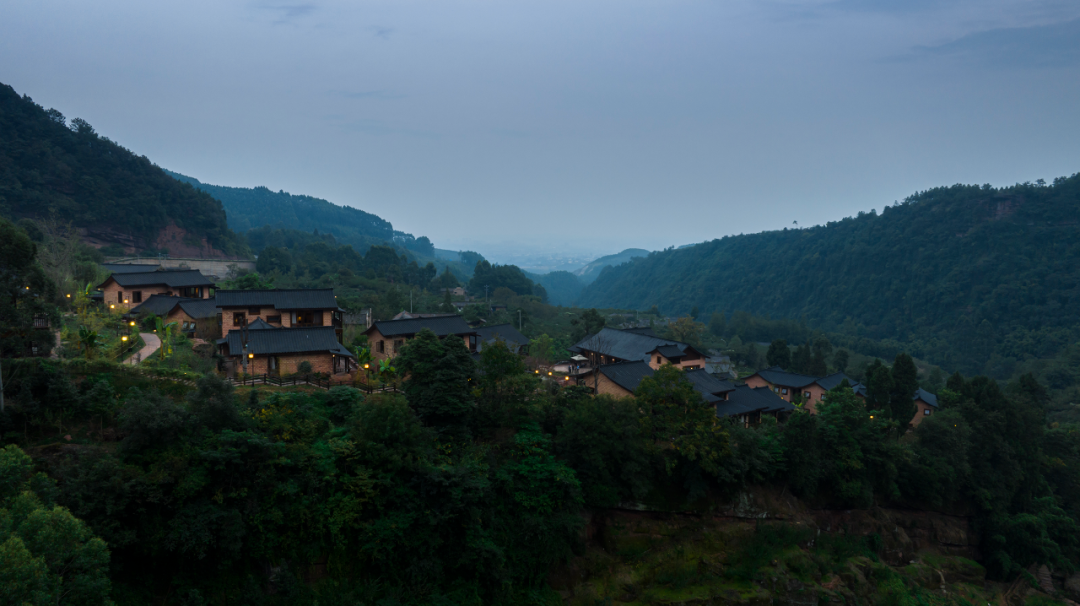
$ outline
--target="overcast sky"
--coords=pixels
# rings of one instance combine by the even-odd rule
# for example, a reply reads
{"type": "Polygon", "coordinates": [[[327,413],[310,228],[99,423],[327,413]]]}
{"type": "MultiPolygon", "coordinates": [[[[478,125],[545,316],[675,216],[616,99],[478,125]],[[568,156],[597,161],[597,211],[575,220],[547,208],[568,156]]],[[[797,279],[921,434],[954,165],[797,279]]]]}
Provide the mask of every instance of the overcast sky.
{"type": "Polygon", "coordinates": [[[628,247],[659,248],[739,233],[818,223],[877,208],[925,188],[962,182],[1004,185],[1080,172],[1080,2],[1056,0],[641,1],[637,0],[222,2],[5,0],[0,11],[0,81],[71,118],[83,117],[101,133],[162,166],[220,186],[270,186],[372,211],[406,232],[428,236],[442,249],[504,248],[615,251],[628,247]]]}

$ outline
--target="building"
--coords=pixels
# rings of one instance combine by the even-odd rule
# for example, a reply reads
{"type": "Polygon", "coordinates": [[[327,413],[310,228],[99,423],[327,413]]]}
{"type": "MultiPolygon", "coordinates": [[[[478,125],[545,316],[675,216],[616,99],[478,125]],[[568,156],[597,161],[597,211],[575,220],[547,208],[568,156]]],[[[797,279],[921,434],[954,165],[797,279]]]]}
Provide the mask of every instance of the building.
{"type": "Polygon", "coordinates": [[[685,370],[691,370],[704,367],[707,357],[691,345],[658,337],[652,332],[651,328],[638,328],[622,330],[605,327],[599,332],[586,338],[568,349],[572,352],[585,356],[593,367],[622,362],[639,361],[646,362],[651,368],[656,369],[665,364],[671,364],[685,370]]]}
{"type": "Polygon", "coordinates": [[[259,319],[274,327],[291,328],[332,327],[339,343],[343,337],[342,310],[338,306],[332,289],[268,289],[264,290],[221,290],[216,293],[217,306],[222,313],[222,336],[259,319]]]}
{"type": "Polygon", "coordinates": [[[753,388],[748,385],[740,385],[727,393],[724,401],[717,403],[716,413],[719,418],[733,417],[748,427],[760,423],[761,415],[769,415],[778,418],[784,417],[797,409],[794,405],[780,397],[768,387],[753,388]]]}
{"type": "Polygon", "coordinates": [[[305,361],[311,364],[312,372],[328,375],[345,374],[355,370],[355,356],[338,342],[335,328],[330,326],[281,328],[273,326],[261,318],[257,318],[241,328],[230,330],[225,337],[217,341],[220,353],[227,361],[227,372],[231,375],[241,372],[251,375],[288,375],[300,372],[300,365],[305,361]]]}
{"type": "Polygon", "coordinates": [[[374,322],[364,333],[367,337],[371,355],[378,360],[388,360],[397,356],[406,342],[422,330],[429,329],[441,338],[452,336],[461,337],[471,353],[477,351],[477,332],[459,315],[440,316],[435,317],[404,319],[374,322]]]}
{"type": "Polygon", "coordinates": [[[521,333],[510,324],[501,324],[497,325],[479,327],[474,329],[477,334],[477,345],[476,350],[478,353],[482,351],[485,344],[493,343],[498,340],[503,341],[511,352],[522,355],[528,355],[530,340],[521,333]]]}
{"type": "MultiPolygon", "coordinates": [[[[620,362],[604,365],[576,376],[577,384],[593,388],[595,393],[611,395],[617,397],[632,397],[642,379],[653,376],[655,370],[645,361],[634,361],[630,362],[620,362]]],[[[734,390],[736,386],[709,375],[703,368],[684,371],[686,377],[706,402],[715,404],[726,399],[726,394],[734,390]]]]}
{"type": "Polygon", "coordinates": [[[212,341],[221,337],[221,315],[216,302],[216,298],[202,299],[195,299],[163,295],[152,295],[148,300],[130,310],[130,315],[152,315],[160,317],[164,323],[177,322],[178,331],[189,337],[212,341]]]}
{"type": "Polygon", "coordinates": [[[342,314],[344,324],[345,328],[356,327],[363,331],[370,327],[373,321],[372,308],[368,308],[355,312],[346,312],[342,314]]]}
{"type": "Polygon", "coordinates": [[[439,290],[440,294],[450,291],[451,297],[461,297],[468,301],[468,296],[466,291],[464,287],[460,287],[448,288],[443,288],[439,290]]]}
{"type": "Polygon", "coordinates": [[[97,287],[103,294],[103,303],[111,308],[130,309],[141,304],[155,294],[200,299],[210,298],[214,285],[212,281],[197,270],[158,270],[148,272],[114,273],[103,283],[97,287]]]}
{"type": "MultiPolygon", "coordinates": [[[[939,408],[936,395],[920,388],[918,388],[913,396],[913,400],[917,410],[909,424],[912,428],[917,427],[925,418],[934,414],[939,408]]],[[[861,384],[854,384],[853,389],[856,396],[865,401],[867,394],[867,389],[865,385],[861,384]]]]}
{"type": "Polygon", "coordinates": [[[766,387],[787,402],[794,402],[797,395],[805,407],[812,413],[816,411],[817,404],[827,398],[826,393],[837,386],[846,378],[852,386],[857,383],[842,373],[835,373],[826,377],[817,377],[788,372],[777,366],[757,372],[743,379],[744,383],[753,388],[766,387]]]}

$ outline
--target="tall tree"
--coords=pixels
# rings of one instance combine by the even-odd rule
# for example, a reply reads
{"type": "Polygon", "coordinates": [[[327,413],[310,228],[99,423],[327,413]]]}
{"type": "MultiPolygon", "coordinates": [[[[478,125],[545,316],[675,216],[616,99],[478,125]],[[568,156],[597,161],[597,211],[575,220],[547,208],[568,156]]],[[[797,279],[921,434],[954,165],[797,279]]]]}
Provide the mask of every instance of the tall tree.
{"type": "Polygon", "coordinates": [[[881,365],[877,365],[869,375],[868,382],[866,400],[866,407],[870,410],[879,410],[887,412],[891,410],[890,404],[893,387],[891,373],[888,367],[881,365]]]}
{"type": "Polygon", "coordinates": [[[891,370],[890,413],[892,417],[900,423],[902,427],[906,427],[911,421],[917,410],[913,400],[916,391],[919,387],[917,373],[917,369],[911,356],[905,353],[901,353],[896,356],[891,370]]]}
{"type": "Polygon", "coordinates": [[[796,350],[792,358],[791,371],[798,373],[809,373],[812,360],[812,354],[808,343],[802,343],[796,350]]]}
{"type": "Polygon", "coordinates": [[[770,367],[777,366],[784,369],[791,369],[791,353],[786,340],[778,339],[771,343],[766,355],[767,363],[770,367]]]}
{"type": "Polygon", "coordinates": [[[849,363],[849,352],[844,349],[838,349],[833,356],[833,363],[837,370],[837,372],[845,373],[849,363]]]}
{"type": "Polygon", "coordinates": [[[469,434],[465,423],[475,407],[470,384],[475,374],[475,365],[461,339],[456,336],[441,340],[430,330],[424,329],[406,343],[395,362],[397,369],[408,376],[403,386],[403,390],[410,404],[424,423],[453,439],[463,439],[469,434]]]}
{"type": "Polygon", "coordinates": [[[37,346],[39,354],[46,353],[51,349],[53,339],[47,329],[35,328],[35,317],[47,317],[54,326],[60,319],[53,302],[56,297],[56,287],[36,261],[37,246],[24,231],[6,219],[0,218],[0,356],[22,356],[30,353],[32,346],[37,346]]]}

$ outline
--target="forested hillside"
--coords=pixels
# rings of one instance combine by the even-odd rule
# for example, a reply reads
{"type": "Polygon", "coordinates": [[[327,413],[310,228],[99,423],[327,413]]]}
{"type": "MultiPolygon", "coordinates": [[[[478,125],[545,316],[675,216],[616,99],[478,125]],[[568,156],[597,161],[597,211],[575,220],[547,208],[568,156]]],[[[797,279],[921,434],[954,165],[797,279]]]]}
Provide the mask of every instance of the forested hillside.
{"type": "Polygon", "coordinates": [[[296,195],[281,191],[275,192],[263,186],[253,188],[231,187],[206,184],[194,178],[166,170],[173,177],[209,194],[222,203],[227,213],[230,228],[240,232],[264,226],[285,227],[309,232],[315,230],[333,234],[339,242],[352,245],[362,254],[369,246],[391,242],[429,257],[435,257],[434,247],[427,237],[414,238],[411,234],[395,232],[391,223],[373,214],[351,207],[337,205],[322,199],[304,195],[296,195]]]}
{"type": "Polygon", "coordinates": [[[144,156],[138,156],[105,137],[97,134],[89,123],[79,118],[68,121],[59,110],[39,107],[29,96],[20,97],[11,86],[0,84],[0,214],[12,218],[56,218],[80,228],[85,236],[101,242],[118,244],[130,252],[162,248],[158,240],[183,238],[185,245],[209,256],[216,253],[234,255],[246,252],[242,241],[228,228],[224,211],[217,200],[171,178],[144,156]],[[166,239],[162,233],[171,223],[184,230],[181,234],[174,229],[166,239]]]}
{"type": "Polygon", "coordinates": [[[1080,174],[1049,183],[1025,184],[998,189],[987,186],[957,185],[920,192],[878,214],[872,211],[817,227],[726,237],[686,249],[662,251],[607,270],[580,295],[579,305],[646,309],[656,303],[664,314],[683,314],[697,307],[701,313],[740,311],[806,320],[817,329],[898,342],[911,353],[951,369],[1006,378],[1030,369],[1057,391],[1074,388],[1080,350],[1080,174]]]}
{"type": "Polygon", "coordinates": [[[626,249],[619,253],[605,256],[595,260],[587,265],[573,272],[577,276],[579,277],[583,284],[587,284],[595,280],[600,274],[604,268],[610,265],[617,266],[636,258],[648,256],[649,251],[642,249],[626,249]]]}

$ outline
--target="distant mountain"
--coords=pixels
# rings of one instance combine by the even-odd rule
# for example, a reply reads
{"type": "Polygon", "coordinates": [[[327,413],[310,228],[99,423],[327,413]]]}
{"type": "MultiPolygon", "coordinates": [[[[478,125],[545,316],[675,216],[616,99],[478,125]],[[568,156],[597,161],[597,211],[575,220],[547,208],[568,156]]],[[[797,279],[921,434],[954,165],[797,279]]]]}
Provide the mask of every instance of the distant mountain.
{"type": "Polygon", "coordinates": [[[0,214],[15,218],[53,218],[74,224],[87,242],[127,253],[168,250],[171,254],[213,257],[247,255],[245,244],[229,229],[222,205],[212,197],[173,179],[144,156],[138,156],[96,132],[86,121],[76,118],[69,123],[62,113],[54,109],[46,110],[25,96],[20,97],[11,86],[0,84],[0,214]]]}
{"type": "Polygon", "coordinates": [[[712,312],[742,311],[782,318],[805,319],[818,329],[902,344],[912,354],[966,374],[982,373],[1004,379],[1029,370],[1055,389],[1078,389],[1080,356],[1080,174],[1048,184],[1029,184],[997,189],[986,186],[960,185],[932,189],[909,197],[902,204],[815,227],[726,237],[686,249],[657,252],[605,271],[581,293],[578,305],[645,310],[656,303],[664,314],[683,314],[697,307],[705,319],[712,312]]]}
{"type": "Polygon", "coordinates": [[[630,261],[631,259],[639,257],[645,257],[649,255],[649,251],[642,249],[627,249],[619,253],[602,257],[573,272],[573,274],[579,277],[585,285],[595,280],[606,266],[617,266],[630,261]]]}
{"type": "Polygon", "coordinates": [[[544,287],[547,293],[549,303],[554,305],[571,306],[576,300],[585,286],[584,282],[572,273],[565,271],[555,271],[544,274],[534,274],[530,272],[524,272],[528,278],[544,287]]]}
{"type": "Polygon", "coordinates": [[[171,176],[209,194],[221,202],[227,212],[229,227],[240,232],[264,226],[287,228],[310,232],[314,230],[333,234],[338,242],[350,244],[362,254],[372,245],[391,243],[433,258],[437,256],[434,247],[427,237],[415,238],[410,234],[394,230],[391,223],[375,215],[356,208],[334,204],[326,200],[305,195],[296,195],[280,190],[275,192],[263,186],[248,188],[211,185],[178,173],[166,171],[171,176]]]}

